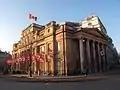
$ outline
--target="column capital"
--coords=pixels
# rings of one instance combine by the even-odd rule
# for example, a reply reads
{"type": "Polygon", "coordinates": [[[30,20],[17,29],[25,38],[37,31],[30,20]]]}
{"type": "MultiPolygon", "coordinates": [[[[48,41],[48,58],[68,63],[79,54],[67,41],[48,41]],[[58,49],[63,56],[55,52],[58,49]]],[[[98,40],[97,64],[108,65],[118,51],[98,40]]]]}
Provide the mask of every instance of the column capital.
{"type": "Polygon", "coordinates": [[[84,37],[80,37],[79,40],[82,40],[83,38],[84,37]]]}
{"type": "Polygon", "coordinates": [[[82,36],[78,39],[90,39],[88,37],[82,36]]]}
{"type": "Polygon", "coordinates": [[[86,38],[87,43],[88,41],[92,41],[91,40],[90,38],[86,38]]]}
{"type": "Polygon", "coordinates": [[[86,41],[85,37],[82,37],[78,39],[81,41],[84,42],[86,41]]]}

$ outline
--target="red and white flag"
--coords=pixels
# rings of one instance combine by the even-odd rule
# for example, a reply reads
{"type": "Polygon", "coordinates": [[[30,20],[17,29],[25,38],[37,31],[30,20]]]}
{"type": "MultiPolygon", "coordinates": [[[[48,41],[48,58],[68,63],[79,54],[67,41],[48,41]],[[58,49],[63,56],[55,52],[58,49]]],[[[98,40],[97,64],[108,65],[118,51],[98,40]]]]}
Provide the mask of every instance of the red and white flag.
{"type": "Polygon", "coordinates": [[[31,14],[29,14],[29,19],[36,21],[37,21],[37,17],[31,14]]]}
{"type": "Polygon", "coordinates": [[[13,62],[11,60],[7,60],[7,64],[11,64],[13,62]]]}

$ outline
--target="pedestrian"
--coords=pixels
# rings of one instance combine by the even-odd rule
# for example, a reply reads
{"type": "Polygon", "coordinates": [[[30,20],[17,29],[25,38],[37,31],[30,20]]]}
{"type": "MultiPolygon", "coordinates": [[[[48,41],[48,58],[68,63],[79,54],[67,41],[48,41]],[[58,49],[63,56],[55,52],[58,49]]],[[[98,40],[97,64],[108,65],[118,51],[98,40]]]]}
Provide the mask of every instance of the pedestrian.
{"type": "Polygon", "coordinates": [[[3,75],[6,75],[6,69],[3,70],[3,75]]]}
{"type": "Polygon", "coordinates": [[[85,68],[84,74],[85,78],[87,76],[88,72],[85,68]]]}
{"type": "Polygon", "coordinates": [[[39,68],[38,73],[39,76],[41,72],[41,71],[39,68]]]}

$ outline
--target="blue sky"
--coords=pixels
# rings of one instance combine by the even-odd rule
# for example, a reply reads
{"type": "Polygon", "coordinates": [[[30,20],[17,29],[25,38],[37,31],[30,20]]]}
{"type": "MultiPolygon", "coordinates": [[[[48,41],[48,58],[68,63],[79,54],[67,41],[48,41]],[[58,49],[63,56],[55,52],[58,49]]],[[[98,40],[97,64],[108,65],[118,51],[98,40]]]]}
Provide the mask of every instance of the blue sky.
{"type": "Polygon", "coordinates": [[[50,21],[54,20],[58,23],[66,21],[78,21],[82,20],[93,13],[99,16],[106,28],[109,36],[111,36],[113,40],[115,45],[120,52],[120,39],[119,41],[120,35],[120,0],[0,0],[0,42],[0,48],[3,50],[11,51],[12,49],[12,44],[16,42],[20,39],[21,31],[25,28],[31,23],[29,19],[28,18],[28,14],[31,13],[37,16],[38,18],[38,19],[37,23],[42,24],[46,24],[50,21]]]}

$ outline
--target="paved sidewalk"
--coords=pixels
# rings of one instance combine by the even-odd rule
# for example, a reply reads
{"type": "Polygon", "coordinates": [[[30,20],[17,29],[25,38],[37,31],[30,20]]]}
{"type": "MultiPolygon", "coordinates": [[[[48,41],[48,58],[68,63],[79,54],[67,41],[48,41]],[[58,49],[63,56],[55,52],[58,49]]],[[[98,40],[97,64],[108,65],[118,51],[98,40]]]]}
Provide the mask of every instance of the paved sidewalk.
{"type": "Polygon", "coordinates": [[[51,82],[64,82],[73,81],[71,82],[76,81],[89,81],[93,80],[91,81],[95,80],[108,79],[106,78],[110,76],[108,75],[119,74],[120,74],[120,73],[119,69],[118,71],[111,71],[103,73],[92,74],[85,76],[86,75],[72,76],[43,76],[33,75],[33,77],[29,77],[29,76],[30,75],[26,74],[18,75],[20,74],[16,75],[10,75],[15,78],[17,79],[15,80],[30,82],[30,81],[35,82],[46,82],[44,81],[51,82]]]}
{"type": "Polygon", "coordinates": [[[89,81],[100,80],[104,78],[104,77],[97,76],[93,76],[91,77],[90,75],[86,76],[85,75],[73,76],[35,76],[31,77],[24,75],[25,76],[19,75],[21,76],[17,75],[18,76],[13,75],[12,77],[16,78],[17,81],[26,82],[76,82],[80,81],[78,82],[85,81],[89,81]]]}

